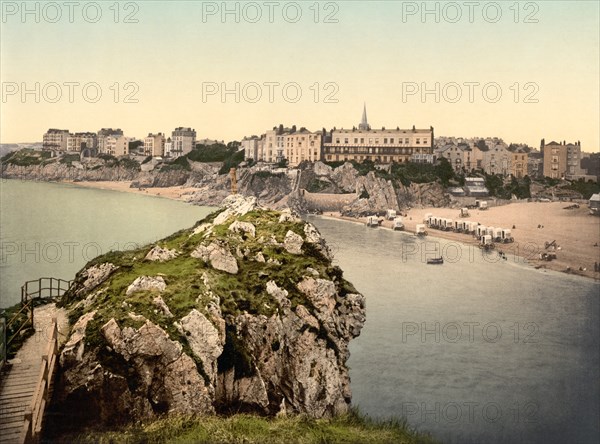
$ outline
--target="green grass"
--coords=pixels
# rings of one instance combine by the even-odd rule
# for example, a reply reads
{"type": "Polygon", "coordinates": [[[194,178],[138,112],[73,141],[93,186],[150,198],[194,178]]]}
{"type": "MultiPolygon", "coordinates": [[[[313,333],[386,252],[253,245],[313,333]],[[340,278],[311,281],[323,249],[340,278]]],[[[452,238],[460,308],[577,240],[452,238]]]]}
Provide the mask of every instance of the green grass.
{"type": "Polygon", "coordinates": [[[28,166],[39,165],[51,157],[51,153],[47,151],[38,151],[31,149],[23,149],[18,151],[11,152],[1,158],[2,163],[10,164],[18,166],[28,166]]]}
{"type": "Polygon", "coordinates": [[[430,436],[418,433],[410,429],[404,421],[396,420],[374,420],[354,410],[348,414],[331,419],[312,419],[302,415],[276,418],[268,418],[245,414],[239,414],[227,417],[219,416],[186,417],[178,416],[160,419],[146,424],[137,425],[109,431],[90,431],[77,436],[67,437],[74,442],[106,444],[111,443],[128,443],[132,444],[153,443],[193,443],[230,444],[239,443],[250,444],[255,443],[259,444],[294,443],[300,444],[349,443],[384,443],[427,444],[436,442],[430,436]]]}
{"type": "MultiPolygon", "coordinates": [[[[314,310],[309,298],[298,289],[298,284],[308,275],[307,268],[315,269],[322,278],[334,281],[340,296],[357,292],[343,277],[342,269],[334,265],[312,244],[304,242],[302,255],[289,254],[281,245],[269,245],[270,240],[282,245],[289,230],[305,238],[303,220],[279,222],[280,212],[260,209],[252,211],[241,217],[232,217],[221,224],[212,226],[212,231],[194,234],[192,228],[179,231],[155,244],[164,248],[175,249],[179,255],[163,263],[143,260],[152,247],[148,245],[136,250],[112,251],[89,262],[85,268],[104,263],[111,263],[118,267],[109,278],[96,288],[77,296],[74,290],[67,292],[59,304],[69,308],[71,325],[85,312],[80,308],[75,308],[81,299],[93,293],[95,298],[87,311],[96,310],[96,314],[86,327],[86,345],[98,352],[100,362],[114,373],[127,377],[128,371],[127,365],[113,353],[106,351],[106,344],[100,328],[113,318],[121,329],[125,327],[140,328],[144,322],[134,320],[129,314],[141,315],[163,329],[171,339],[180,343],[188,356],[194,358],[186,338],[174,325],[194,308],[206,314],[206,307],[211,297],[211,293],[219,297],[223,316],[236,316],[244,312],[255,315],[273,316],[280,308],[276,299],[266,291],[267,283],[272,281],[286,290],[293,309],[302,303],[309,311],[314,310]],[[231,252],[244,251],[249,259],[242,259],[236,256],[239,270],[235,276],[213,268],[201,259],[191,257],[191,253],[199,244],[208,245],[213,242],[223,242],[231,252]],[[127,287],[139,276],[162,276],[167,285],[165,291],[139,291],[126,296],[127,287]],[[229,232],[229,226],[235,219],[253,224],[256,229],[256,237],[229,232]],[[152,300],[160,294],[174,316],[170,319],[155,307],[152,300]],[[267,262],[252,260],[260,251],[267,262]]],[[[228,330],[226,336],[226,349],[219,361],[219,369],[235,364],[236,372],[252,369],[251,358],[244,344],[238,341],[234,332],[228,330]]],[[[79,272],[75,279],[74,289],[79,288],[85,279],[79,272]]],[[[214,221],[220,210],[195,225],[214,221]]],[[[201,363],[196,359],[196,365],[200,374],[205,375],[201,363]]]]}

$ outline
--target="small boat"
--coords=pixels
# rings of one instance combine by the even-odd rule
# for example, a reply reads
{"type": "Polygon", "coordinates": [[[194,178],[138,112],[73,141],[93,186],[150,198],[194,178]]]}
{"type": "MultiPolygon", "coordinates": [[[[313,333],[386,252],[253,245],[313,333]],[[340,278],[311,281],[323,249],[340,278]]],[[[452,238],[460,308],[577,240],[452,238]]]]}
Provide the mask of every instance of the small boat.
{"type": "Polygon", "coordinates": [[[443,257],[437,257],[439,258],[435,258],[427,259],[427,264],[444,264],[443,257]]]}

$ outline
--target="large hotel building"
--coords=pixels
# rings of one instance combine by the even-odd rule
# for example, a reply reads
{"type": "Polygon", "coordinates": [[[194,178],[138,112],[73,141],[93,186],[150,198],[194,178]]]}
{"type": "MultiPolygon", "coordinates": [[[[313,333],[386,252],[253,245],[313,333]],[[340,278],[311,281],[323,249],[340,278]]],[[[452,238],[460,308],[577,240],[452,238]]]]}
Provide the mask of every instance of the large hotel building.
{"type": "Polygon", "coordinates": [[[376,163],[409,162],[413,155],[429,155],[433,154],[434,134],[433,126],[428,129],[401,129],[389,130],[384,128],[380,129],[372,129],[368,123],[365,105],[361,122],[358,127],[349,130],[339,129],[334,129],[331,134],[331,141],[323,144],[323,161],[347,161],[354,160],[358,162],[370,160],[376,163]]]}

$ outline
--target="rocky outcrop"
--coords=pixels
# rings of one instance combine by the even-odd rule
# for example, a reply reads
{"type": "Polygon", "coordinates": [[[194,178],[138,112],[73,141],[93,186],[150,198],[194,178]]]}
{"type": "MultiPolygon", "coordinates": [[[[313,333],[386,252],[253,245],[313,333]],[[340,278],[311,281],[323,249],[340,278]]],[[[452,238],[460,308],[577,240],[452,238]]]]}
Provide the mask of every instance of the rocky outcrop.
{"type": "Polygon", "coordinates": [[[152,276],[140,276],[134,280],[132,284],[127,287],[126,294],[127,296],[131,294],[139,291],[150,290],[162,291],[166,289],[166,284],[162,276],[150,277],[152,276]]]}
{"type": "Polygon", "coordinates": [[[214,268],[232,274],[238,274],[238,265],[236,259],[226,246],[216,242],[213,242],[207,246],[203,245],[199,245],[191,254],[192,257],[199,258],[208,263],[214,268]]]}
{"type": "Polygon", "coordinates": [[[159,261],[163,262],[174,258],[178,255],[176,250],[170,250],[166,248],[162,248],[157,245],[152,248],[145,257],[145,260],[154,261],[159,261]]]}
{"type": "Polygon", "coordinates": [[[169,237],[169,249],[162,240],[152,247],[154,262],[131,260],[149,251],[147,247],[120,255],[111,252],[111,263],[98,257],[90,267],[78,273],[75,286],[65,295],[63,302],[78,319],[60,358],[60,377],[56,387],[57,410],[66,412],[75,422],[109,424],[132,420],[142,420],[166,413],[211,414],[215,412],[250,411],[268,415],[283,413],[302,413],[315,417],[326,417],[347,411],[352,399],[347,365],[349,340],[359,335],[365,320],[365,300],[343,277],[341,270],[332,264],[331,252],[316,228],[289,211],[283,213],[261,209],[254,198],[232,196],[225,200],[223,208],[178,237],[178,245],[169,237]],[[93,285],[86,285],[90,276],[103,276],[91,281],[93,285]],[[161,254],[172,249],[180,254],[161,254]]]}

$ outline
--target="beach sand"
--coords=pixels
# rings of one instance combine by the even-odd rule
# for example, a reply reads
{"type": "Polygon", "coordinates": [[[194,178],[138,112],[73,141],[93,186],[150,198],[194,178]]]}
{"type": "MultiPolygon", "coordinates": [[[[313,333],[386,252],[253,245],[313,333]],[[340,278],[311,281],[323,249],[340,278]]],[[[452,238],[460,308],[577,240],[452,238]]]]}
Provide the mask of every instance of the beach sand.
{"type": "Polygon", "coordinates": [[[159,188],[130,188],[131,182],[129,181],[82,181],[78,182],[66,181],[63,183],[68,183],[73,185],[91,188],[132,193],[137,194],[154,196],[183,201],[186,201],[189,195],[197,191],[197,188],[179,186],[159,188]]]}
{"type": "MultiPolygon", "coordinates": [[[[514,243],[504,244],[496,244],[496,250],[504,252],[508,258],[517,256],[526,259],[528,263],[535,267],[565,272],[570,267],[570,273],[600,279],[600,272],[594,272],[594,262],[600,263],[600,217],[589,215],[588,205],[580,202],[580,208],[572,210],[563,209],[572,203],[566,202],[522,202],[490,208],[483,211],[475,209],[470,210],[470,217],[460,218],[458,209],[444,208],[409,209],[404,218],[405,230],[414,233],[416,224],[422,224],[425,214],[430,213],[435,216],[459,220],[467,220],[487,226],[511,229],[514,243]],[[554,251],[557,256],[557,260],[543,261],[539,259],[540,253],[554,251]],[[558,250],[545,250],[545,242],[557,241],[558,250]]],[[[430,236],[456,241],[469,245],[478,245],[478,241],[471,235],[426,228],[430,236]]],[[[326,213],[327,216],[356,221],[356,219],[342,217],[337,213],[326,213]]],[[[392,221],[384,221],[382,226],[392,228],[392,221]]]]}
{"type": "MultiPolygon", "coordinates": [[[[515,242],[507,244],[496,244],[496,250],[504,252],[507,256],[525,258],[532,266],[565,272],[569,268],[571,273],[600,280],[600,272],[594,272],[594,263],[600,261],[600,217],[590,216],[586,203],[580,203],[580,208],[572,210],[563,209],[571,204],[567,202],[521,202],[490,208],[484,211],[473,209],[465,220],[477,222],[483,225],[511,229],[515,242]],[[556,260],[544,261],[539,259],[539,253],[550,251],[545,249],[545,243],[555,241],[558,247],[556,260]]],[[[82,182],[67,182],[78,186],[162,197],[177,200],[184,201],[198,189],[182,186],[159,188],[130,188],[131,182],[100,181],[96,182],[86,181],[82,182]]],[[[423,223],[424,214],[431,213],[436,216],[459,220],[459,210],[448,208],[417,208],[408,210],[404,222],[406,231],[414,233],[416,224],[423,223]]],[[[469,245],[478,245],[477,240],[472,235],[450,232],[446,232],[427,228],[429,236],[460,242],[469,245]]],[[[364,223],[362,219],[343,217],[338,213],[327,213],[323,215],[345,220],[364,223]]],[[[392,221],[384,221],[383,227],[392,228],[392,221]]]]}

